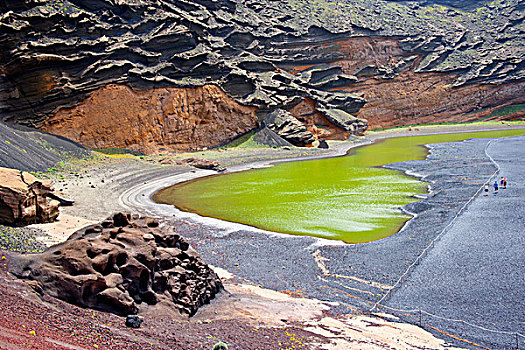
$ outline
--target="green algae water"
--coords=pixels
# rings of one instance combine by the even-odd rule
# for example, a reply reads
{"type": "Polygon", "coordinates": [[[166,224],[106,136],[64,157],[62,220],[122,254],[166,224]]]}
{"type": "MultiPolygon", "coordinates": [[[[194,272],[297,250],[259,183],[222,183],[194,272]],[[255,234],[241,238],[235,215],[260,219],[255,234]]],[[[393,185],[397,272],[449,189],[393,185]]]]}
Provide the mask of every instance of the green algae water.
{"type": "Polygon", "coordinates": [[[415,195],[426,193],[428,184],[401,172],[379,167],[392,163],[426,158],[428,151],[420,145],[465,140],[471,138],[480,138],[525,135],[525,128],[499,131],[446,134],[392,138],[354,149],[347,156],[312,160],[278,163],[271,167],[208,177],[183,183],[161,190],[154,195],[154,200],[159,203],[171,204],[182,210],[257,227],[270,231],[299,235],[304,235],[344,241],[348,243],[361,243],[380,239],[396,233],[411,216],[401,213],[400,207],[416,200],[415,195]]]}

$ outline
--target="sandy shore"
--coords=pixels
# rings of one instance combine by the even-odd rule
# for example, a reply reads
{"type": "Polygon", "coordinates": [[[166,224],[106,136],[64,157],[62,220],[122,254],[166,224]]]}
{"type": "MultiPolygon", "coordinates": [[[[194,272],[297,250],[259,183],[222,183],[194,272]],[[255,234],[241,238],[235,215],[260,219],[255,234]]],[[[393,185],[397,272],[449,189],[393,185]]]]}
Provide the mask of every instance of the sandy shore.
{"type": "MultiPolygon", "coordinates": [[[[435,210],[427,215],[418,214],[419,223],[412,224],[395,238],[364,245],[327,245],[317,239],[273,234],[240,225],[227,223],[178,212],[173,207],[154,204],[150,197],[156,190],[174,183],[214,173],[184,166],[160,165],[164,155],[143,160],[135,158],[110,158],[78,167],[74,175],[67,174],[66,179],[55,179],[55,187],[76,201],[75,206],[62,208],[59,223],[36,226],[49,233],[47,243],[57,242],[79,227],[105,218],[112,212],[127,210],[160,217],[167,224],[175,225],[181,234],[191,241],[206,261],[225,272],[227,293],[197,314],[193,321],[235,319],[268,327],[272,326],[285,327],[291,323],[310,333],[317,344],[307,348],[332,349],[408,349],[422,347],[433,349],[449,348],[444,341],[421,329],[405,323],[394,323],[390,315],[387,321],[374,317],[351,315],[356,312],[366,310],[388,290],[406,266],[433,234],[421,235],[422,228],[428,224],[440,227],[461,203],[451,198],[450,208],[445,209],[433,203],[435,210]],[[431,220],[430,216],[439,217],[442,221],[431,220]],[[396,254],[384,254],[394,250],[396,254]]],[[[220,161],[232,171],[263,166],[275,161],[343,155],[351,148],[369,143],[378,138],[438,133],[510,128],[506,125],[477,126],[423,127],[410,131],[406,128],[373,133],[351,141],[331,142],[329,150],[311,149],[233,149],[221,152],[214,150],[177,156],[181,158],[190,156],[220,161]]],[[[475,184],[486,174],[481,166],[468,179],[475,184]]],[[[483,161],[476,158],[477,153],[467,160],[466,168],[483,161]]],[[[439,179],[434,179],[436,191],[447,192],[446,186],[439,188],[439,179]]],[[[451,168],[458,165],[446,157],[451,168]]],[[[461,197],[464,193],[456,192],[454,197],[461,197]]]]}

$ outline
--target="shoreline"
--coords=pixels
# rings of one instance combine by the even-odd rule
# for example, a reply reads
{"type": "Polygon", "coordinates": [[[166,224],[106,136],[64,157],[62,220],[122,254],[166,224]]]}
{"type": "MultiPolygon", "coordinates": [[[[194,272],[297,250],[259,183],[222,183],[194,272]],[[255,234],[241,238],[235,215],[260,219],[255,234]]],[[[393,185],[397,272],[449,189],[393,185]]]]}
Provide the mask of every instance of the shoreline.
{"type": "MultiPolygon", "coordinates": [[[[149,183],[139,184],[123,192],[119,198],[120,205],[129,211],[142,211],[148,215],[153,215],[161,218],[165,217],[188,218],[202,224],[214,226],[219,230],[230,232],[237,230],[246,230],[261,233],[272,236],[280,236],[293,238],[302,235],[294,235],[282,232],[271,231],[250,225],[208,216],[204,216],[197,213],[183,211],[174,205],[158,203],[153,200],[153,196],[160,190],[182,183],[209,176],[219,175],[262,168],[271,167],[275,164],[287,162],[306,161],[320,159],[346,156],[350,150],[370,145],[380,140],[398,137],[460,133],[469,132],[486,132],[513,129],[525,129],[525,125],[509,128],[506,124],[504,127],[492,128],[474,128],[470,127],[468,131],[464,131],[461,127],[453,126],[453,130],[445,131],[441,130],[403,131],[392,134],[391,130],[381,131],[371,137],[356,140],[336,141],[330,143],[332,153],[288,158],[264,160],[239,165],[229,168],[224,172],[220,173],[210,170],[196,170],[186,173],[156,179],[149,183]]],[[[314,246],[329,245],[342,245],[349,244],[344,241],[318,237],[311,237],[317,240],[314,246]]],[[[393,235],[403,230],[411,221],[417,217],[417,213],[410,212],[403,206],[398,210],[411,216],[393,235]]],[[[413,172],[409,170],[405,171],[384,165],[383,167],[400,171],[409,176],[416,178],[421,181],[424,175],[413,172]]],[[[414,198],[425,199],[432,195],[431,190],[431,184],[429,184],[427,193],[422,195],[414,196],[414,198]]],[[[365,244],[371,242],[364,242],[356,244],[365,244]]],[[[429,150],[428,145],[423,145],[429,150]]],[[[436,128],[435,125],[428,128],[436,128]]]]}
{"type": "MultiPolygon", "coordinates": [[[[232,294],[239,300],[226,319],[239,319],[264,325],[266,316],[257,311],[261,305],[268,305],[287,294],[292,295],[298,291],[301,298],[286,299],[282,307],[289,306],[288,320],[294,320],[293,308],[301,315],[304,311],[301,300],[316,300],[318,310],[328,305],[321,300],[331,300],[329,313],[324,317],[316,313],[296,321],[303,328],[314,334],[326,336],[335,347],[323,347],[323,349],[337,349],[337,345],[347,349],[360,349],[359,344],[343,342],[337,334],[325,330],[331,327],[350,336],[350,330],[371,320],[362,315],[356,318],[350,315],[359,309],[358,305],[368,305],[383,288],[387,290],[392,284],[389,275],[396,276],[396,267],[387,269],[369,266],[366,260],[385,259],[380,255],[396,246],[404,246],[402,236],[419,236],[411,232],[412,224],[407,230],[401,229],[393,240],[389,237],[377,242],[355,245],[337,244],[319,245],[319,238],[294,236],[238,226],[222,229],[213,222],[198,222],[187,216],[179,217],[173,216],[174,206],[167,206],[170,212],[161,219],[164,223],[175,227],[199,252],[203,260],[216,267],[227,271],[233,276],[225,285],[229,295],[223,295],[200,311],[191,322],[196,323],[206,321],[217,322],[226,316],[221,312],[214,313],[230,303],[232,294]],[[273,291],[270,297],[261,299],[259,294],[267,290],[273,291]],[[337,298],[326,292],[331,290],[338,294],[337,298]],[[247,284],[257,289],[246,289],[247,284]],[[347,271],[349,265],[353,270],[347,271]]],[[[64,187],[68,195],[84,195],[75,206],[60,209],[67,215],[100,221],[114,211],[123,210],[127,202],[122,197],[126,195],[143,200],[151,201],[144,191],[136,193],[135,189],[151,183],[149,191],[154,194],[156,186],[168,178],[191,178],[199,175],[200,170],[182,166],[161,166],[133,160],[126,160],[109,164],[102,164],[85,170],[83,178],[64,187]]],[[[322,154],[300,156],[305,150],[265,150],[269,158],[237,166],[248,168],[253,164],[269,164],[292,159],[276,159],[271,156],[300,154],[292,160],[308,160],[317,157],[337,156],[337,152],[345,154],[349,149],[371,143],[371,139],[364,139],[359,142],[334,142],[338,146],[322,154]]],[[[427,343],[421,339],[432,339],[433,349],[449,348],[446,343],[427,332],[407,323],[397,324],[385,322],[368,342],[376,344],[381,332],[393,327],[403,330],[415,328],[422,345],[427,343]]],[[[395,335],[397,341],[392,339],[390,345],[403,347],[403,341],[415,335],[395,335]]],[[[130,210],[148,215],[147,208],[130,206],[130,210]]],[[[375,134],[375,139],[404,136],[397,133],[384,136],[375,134]]],[[[416,216],[404,224],[415,222],[416,217],[424,223],[429,218],[416,216]]],[[[285,327],[290,323],[279,320],[278,327],[285,327]]],[[[430,152],[429,157],[440,157],[439,152],[430,152]]],[[[412,252],[399,254],[407,259],[412,252]]],[[[404,165],[406,171],[411,171],[412,167],[404,165]]],[[[387,316],[391,321],[394,316],[387,316]]],[[[396,261],[401,259],[392,257],[396,261]]]]}

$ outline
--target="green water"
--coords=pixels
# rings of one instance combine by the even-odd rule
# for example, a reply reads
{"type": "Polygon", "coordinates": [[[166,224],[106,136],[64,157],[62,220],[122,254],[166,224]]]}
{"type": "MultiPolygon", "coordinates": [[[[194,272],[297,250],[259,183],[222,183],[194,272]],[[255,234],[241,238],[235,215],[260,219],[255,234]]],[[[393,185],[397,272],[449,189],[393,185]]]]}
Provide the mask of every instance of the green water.
{"type": "Polygon", "coordinates": [[[299,235],[305,235],[345,241],[349,243],[358,243],[376,240],[392,235],[410,218],[398,209],[402,206],[415,201],[414,195],[426,193],[427,184],[400,172],[378,167],[390,163],[426,158],[427,149],[419,145],[457,141],[473,138],[525,135],[525,129],[503,130],[505,131],[431,135],[393,138],[355,149],[348,156],[295,162],[279,163],[272,167],[208,177],[176,185],[157,192],[153,199],[159,203],[172,204],[182,210],[229,221],[241,223],[271,231],[299,235]]]}

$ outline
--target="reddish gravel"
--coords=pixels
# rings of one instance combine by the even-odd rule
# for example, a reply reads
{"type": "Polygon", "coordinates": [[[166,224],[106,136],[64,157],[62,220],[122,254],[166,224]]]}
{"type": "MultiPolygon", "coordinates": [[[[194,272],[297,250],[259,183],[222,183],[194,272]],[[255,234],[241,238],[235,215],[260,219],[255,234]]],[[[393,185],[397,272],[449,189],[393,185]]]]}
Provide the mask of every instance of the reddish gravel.
{"type": "Polygon", "coordinates": [[[322,343],[327,341],[293,326],[286,328],[257,328],[243,321],[231,320],[220,320],[200,321],[181,319],[178,315],[173,318],[156,316],[145,316],[141,329],[132,329],[124,326],[125,318],[111,314],[77,307],[47,296],[39,296],[28,282],[18,280],[7,273],[8,258],[5,257],[6,252],[0,251],[0,349],[12,350],[27,349],[41,349],[45,350],[64,349],[132,349],[209,350],[220,340],[228,344],[230,350],[240,349],[244,350],[257,349],[271,350],[276,349],[315,349],[311,342],[322,343]]]}

